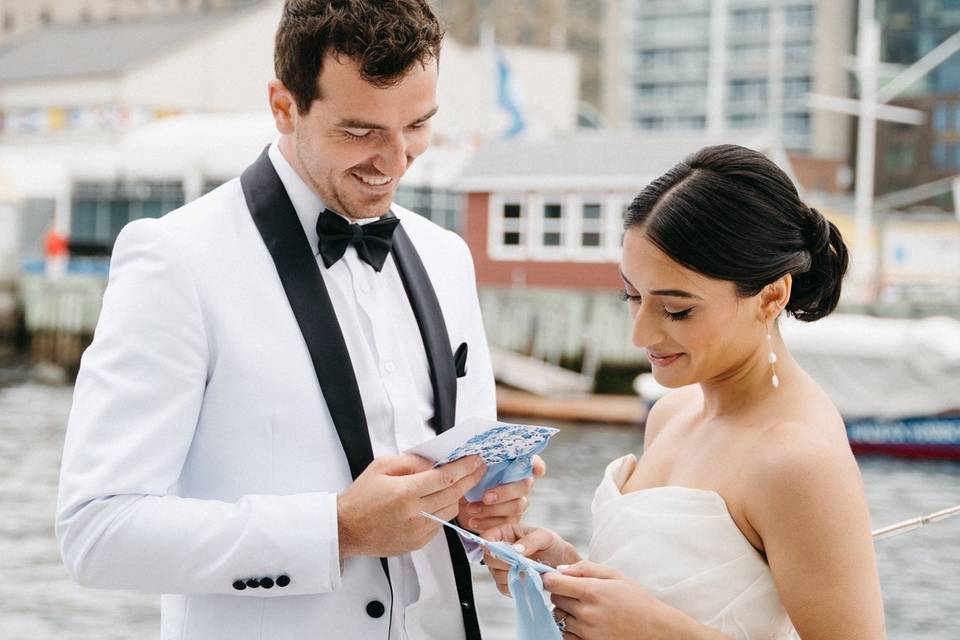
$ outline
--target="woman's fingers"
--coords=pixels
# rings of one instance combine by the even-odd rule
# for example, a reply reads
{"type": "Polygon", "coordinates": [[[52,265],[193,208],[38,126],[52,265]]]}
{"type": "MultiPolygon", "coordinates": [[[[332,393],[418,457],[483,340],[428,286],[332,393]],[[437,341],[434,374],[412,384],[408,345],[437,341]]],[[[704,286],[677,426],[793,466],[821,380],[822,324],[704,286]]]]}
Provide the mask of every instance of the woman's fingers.
{"type": "Polygon", "coordinates": [[[566,567],[561,570],[564,575],[578,577],[582,577],[604,579],[615,579],[623,576],[620,572],[610,567],[600,564],[588,561],[582,561],[566,567]]]}
{"type": "Polygon", "coordinates": [[[563,640],[580,640],[581,636],[577,635],[576,629],[579,625],[576,624],[576,618],[569,612],[559,607],[555,607],[553,614],[558,626],[562,633],[563,640]]]}
{"type": "Polygon", "coordinates": [[[555,607],[572,616],[576,616],[578,612],[581,612],[583,605],[579,600],[563,596],[551,595],[551,601],[555,607]]]}
{"type": "Polygon", "coordinates": [[[553,546],[556,541],[555,535],[552,531],[542,528],[537,528],[529,531],[520,537],[513,543],[513,547],[524,556],[530,557],[553,546]]]}
{"type": "Polygon", "coordinates": [[[589,579],[565,575],[561,573],[546,573],[542,577],[544,588],[552,594],[579,600],[585,595],[586,585],[589,579]]]}

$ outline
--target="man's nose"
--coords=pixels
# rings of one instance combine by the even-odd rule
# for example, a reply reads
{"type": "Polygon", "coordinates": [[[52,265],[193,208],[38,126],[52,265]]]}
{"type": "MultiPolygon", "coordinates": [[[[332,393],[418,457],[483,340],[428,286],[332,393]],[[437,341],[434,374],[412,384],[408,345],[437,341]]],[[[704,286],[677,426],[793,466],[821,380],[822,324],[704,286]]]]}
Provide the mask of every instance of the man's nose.
{"type": "Polygon", "coordinates": [[[385,175],[398,178],[405,172],[408,164],[407,153],[407,143],[402,133],[386,137],[378,154],[378,158],[376,164],[377,169],[385,175]]]}

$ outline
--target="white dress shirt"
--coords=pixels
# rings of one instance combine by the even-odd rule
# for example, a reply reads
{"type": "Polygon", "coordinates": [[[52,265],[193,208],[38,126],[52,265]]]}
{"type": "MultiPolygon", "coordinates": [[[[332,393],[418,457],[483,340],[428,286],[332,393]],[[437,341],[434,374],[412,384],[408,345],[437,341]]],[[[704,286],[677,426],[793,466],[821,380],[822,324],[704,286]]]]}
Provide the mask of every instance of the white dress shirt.
{"type": "MultiPolygon", "coordinates": [[[[319,253],[316,223],[325,206],[321,199],[299,176],[274,142],[269,149],[269,157],[292,202],[314,254],[337,315],[359,387],[374,456],[395,455],[436,435],[429,425],[434,411],[427,356],[418,325],[393,257],[389,255],[380,273],[361,260],[351,244],[341,259],[327,269],[319,253]]],[[[445,538],[441,532],[421,550],[388,559],[393,595],[393,622],[390,640],[408,640],[406,628],[410,626],[429,633],[430,638],[463,638],[464,634],[460,611],[429,611],[429,604],[441,583],[435,577],[439,571],[452,572],[445,538]]],[[[354,220],[347,218],[350,222],[367,223],[376,219],[354,220]]]]}

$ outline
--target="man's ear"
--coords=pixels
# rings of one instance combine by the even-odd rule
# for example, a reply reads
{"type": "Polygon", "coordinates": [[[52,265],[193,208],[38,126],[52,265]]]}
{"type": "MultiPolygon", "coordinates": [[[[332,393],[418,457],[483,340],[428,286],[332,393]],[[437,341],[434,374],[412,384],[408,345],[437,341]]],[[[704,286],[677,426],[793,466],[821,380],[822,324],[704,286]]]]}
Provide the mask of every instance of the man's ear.
{"type": "Polygon", "coordinates": [[[298,113],[296,103],[291,93],[279,79],[273,79],[268,84],[268,95],[270,108],[275,121],[275,125],[279,133],[286,135],[292,134],[298,113]]]}
{"type": "Polygon", "coordinates": [[[788,273],[775,281],[765,286],[760,293],[760,304],[758,310],[760,316],[759,320],[765,325],[769,324],[773,320],[779,315],[789,302],[792,289],[792,275],[788,273]]]}

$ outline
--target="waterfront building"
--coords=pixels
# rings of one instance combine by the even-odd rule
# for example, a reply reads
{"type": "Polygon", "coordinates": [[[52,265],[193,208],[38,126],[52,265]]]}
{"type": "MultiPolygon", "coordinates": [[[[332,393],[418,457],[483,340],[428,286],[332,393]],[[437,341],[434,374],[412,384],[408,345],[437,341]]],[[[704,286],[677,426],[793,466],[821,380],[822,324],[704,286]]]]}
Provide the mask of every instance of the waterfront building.
{"type": "MultiPolygon", "coordinates": [[[[40,240],[51,225],[81,253],[105,253],[125,223],[143,216],[159,216],[239,174],[276,135],[266,102],[266,83],[273,78],[272,47],[282,1],[268,0],[238,11],[109,22],[54,25],[32,31],[0,50],[0,171],[21,203],[20,245],[29,270],[43,268],[40,240]]],[[[502,65],[524,99],[515,104],[526,120],[522,135],[539,136],[576,128],[578,63],[573,53],[524,47],[505,47],[497,51],[461,45],[449,38],[445,44],[433,145],[405,177],[397,201],[450,228],[460,229],[463,199],[450,186],[475,149],[487,139],[501,135],[510,118],[498,104],[498,65],[502,65]]],[[[86,258],[71,261],[73,268],[105,268],[105,261],[86,258]]]]}
{"type": "Polygon", "coordinates": [[[152,17],[191,15],[242,8],[260,0],[0,0],[0,44],[41,27],[66,24],[107,22],[152,17]]]}
{"type": "Polygon", "coordinates": [[[498,45],[532,47],[568,51],[576,55],[579,62],[580,125],[590,127],[615,127],[620,126],[617,95],[620,68],[619,11],[623,0],[538,0],[519,2],[515,0],[430,0],[450,36],[466,45],[477,46],[482,44],[486,33],[491,33],[498,45]]]}
{"type": "MultiPolygon", "coordinates": [[[[876,166],[876,194],[881,195],[952,177],[960,173],[960,56],[955,53],[935,67],[890,103],[924,112],[924,122],[919,125],[907,125],[884,122],[878,122],[876,166]]],[[[908,66],[916,62],[960,30],[960,2],[952,0],[876,0],[876,16],[882,27],[881,60],[885,63],[908,66]]],[[[950,212],[956,209],[949,184],[925,202],[950,212]]]]}
{"type": "Polygon", "coordinates": [[[811,108],[806,101],[808,92],[849,97],[852,85],[849,72],[844,66],[844,57],[854,52],[855,6],[853,0],[623,0],[621,37],[624,60],[622,108],[632,126],[645,130],[704,131],[713,134],[765,127],[781,138],[787,150],[823,158],[847,160],[850,155],[852,124],[850,117],[811,108]]]}
{"type": "MultiPolygon", "coordinates": [[[[548,287],[612,290],[620,288],[616,265],[620,260],[623,218],[626,207],[643,187],[673,166],[685,156],[712,142],[701,134],[692,133],[584,131],[537,141],[501,141],[489,144],[477,153],[456,184],[467,195],[465,237],[474,257],[478,282],[481,286],[548,287]]],[[[791,175],[795,175],[786,152],[761,133],[755,133],[739,142],[767,153],[791,175]]]]}

